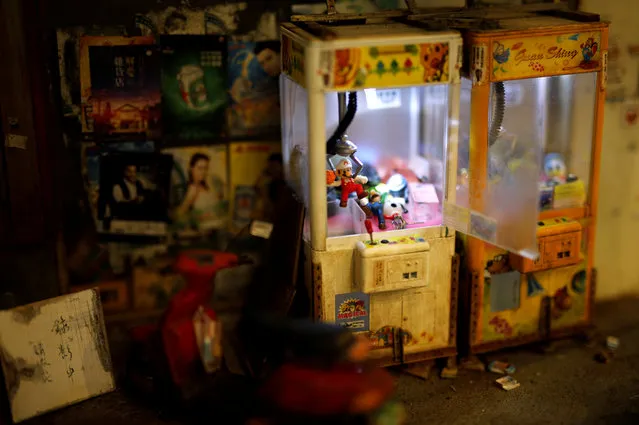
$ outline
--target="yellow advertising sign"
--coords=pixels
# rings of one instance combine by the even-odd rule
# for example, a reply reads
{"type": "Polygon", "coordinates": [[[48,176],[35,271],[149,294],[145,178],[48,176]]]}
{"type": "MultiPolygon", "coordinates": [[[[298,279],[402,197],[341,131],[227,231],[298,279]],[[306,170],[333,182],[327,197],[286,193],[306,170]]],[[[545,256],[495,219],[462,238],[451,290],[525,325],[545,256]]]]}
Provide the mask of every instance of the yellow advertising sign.
{"type": "Polygon", "coordinates": [[[579,33],[555,35],[521,39],[506,39],[492,41],[492,81],[516,79],[534,77],[599,71],[602,65],[601,32],[597,31],[579,33]]]}
{"type": "Polygon", "coordinates": [[[305,84],[305,50],[302,45],[292,40],[285,35],[282,35],[281,57],[282,61],[282,71],[303,87],[305,84]]]}
{"type": "Polygon", "coordinates": [[[450,81],[449,68],[450,53],[448,43],[427,43],[419,44],[372,47],[363,47],[335,50],[333,70],[333,88],[337,89],[366,88],[380,88],[401,86],[418,85],[426,83],[444,83],[450,81]]]}
{"type": "Polygon", "coordinates": [[[231,190],[230,207],[232,218],[230,227],[232,232],[237,232],[250,224],[251,220],[261,220],[271,222],[274,202],[271,198],[271,183],[279,178],[282,172],[281,143],[277,142],[255,142],[232,142],[229,147],[229,176],[231,190]]]}

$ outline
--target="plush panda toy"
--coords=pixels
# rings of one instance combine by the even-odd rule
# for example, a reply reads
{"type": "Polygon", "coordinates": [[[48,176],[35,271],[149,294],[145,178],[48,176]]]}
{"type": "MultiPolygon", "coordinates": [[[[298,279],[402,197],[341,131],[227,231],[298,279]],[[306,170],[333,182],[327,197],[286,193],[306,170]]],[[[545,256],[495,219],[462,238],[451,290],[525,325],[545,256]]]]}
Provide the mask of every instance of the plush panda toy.
{"type": "Polygon", "coordinates": [[[406,225],[406,222],[402,216],[408,212],[405,205],[405,199],[398,197],[387,196],[384,202],[383,211],[384,218],[391,221],[396,229],[404,229],[406,225]]]}

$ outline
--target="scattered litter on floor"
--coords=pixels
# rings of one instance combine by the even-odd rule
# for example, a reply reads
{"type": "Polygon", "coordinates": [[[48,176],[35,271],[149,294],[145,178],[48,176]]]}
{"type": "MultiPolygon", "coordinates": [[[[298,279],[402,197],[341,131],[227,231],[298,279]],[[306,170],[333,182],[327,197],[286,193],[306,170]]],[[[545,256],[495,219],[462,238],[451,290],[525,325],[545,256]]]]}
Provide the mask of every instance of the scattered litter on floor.
{"type": "Polygon", "coordinates": [[[607,348],[611,350],[615,350],[618,348],[619,344],[619,339],[616,337],[612,336],[608,336],[606,340],[606,344],[607,348]]]}
{"type": "Polygon", "coordinates": [[[603,350],[601,351],[595,355],[595,360],[601,363],[606,364],[614,357],[614,353],[610,350],[603,350]]]}
{"type": "Polygon", "coordinates": [[[495,373],[506,375],[510,375],[514,374],[516,370],[515,366],[502,361],[492,361],[488,366],[488,371],[495,373]]]}
{"type": "Polygon", "coordinates": [[[503,390],[509,391],[514,389],[520,386],[520,383],[511,376],[505,376],[501,378],[500,378],[495,381],[499,387],[500,386],[503,390]]]}
{"type": "Polygon", "coordinates": [[[481,371],[482,372],[486,370],[486,367],[484,363],[477,358],[469,358],[471,359],[466,359],[462,360],[460,366],[462,369],[469,370],[481,371]]]}
{"type": "Polygon", "coordinates": [[[458,392],[457,391],[454,385],[450,385],[450,390],[451,388],[454,392],[458,392]]]}
{"type": "Polygon", "coordinates": [[[455,367],[450,368],[446,367],[447,368],[442,369],[440,376],[443,379],[453,379],[457,377],[458,373],[458,369],[455,367]]]}

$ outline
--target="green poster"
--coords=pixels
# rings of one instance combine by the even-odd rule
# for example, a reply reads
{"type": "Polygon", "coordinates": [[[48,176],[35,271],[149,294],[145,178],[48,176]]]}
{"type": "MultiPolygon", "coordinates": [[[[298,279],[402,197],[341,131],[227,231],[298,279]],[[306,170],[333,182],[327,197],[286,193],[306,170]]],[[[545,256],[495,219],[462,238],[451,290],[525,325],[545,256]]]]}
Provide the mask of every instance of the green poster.
{"type": "Polygon", "coordinates": [[[210,142],[225,136],[225,115],[227,103],[226,58],[227,53],[225,37],[216,36],[172,35],[161,37],[163,58],[162,63],[162,84],[163,130],[165,140],[169,142],[210,142]]]}

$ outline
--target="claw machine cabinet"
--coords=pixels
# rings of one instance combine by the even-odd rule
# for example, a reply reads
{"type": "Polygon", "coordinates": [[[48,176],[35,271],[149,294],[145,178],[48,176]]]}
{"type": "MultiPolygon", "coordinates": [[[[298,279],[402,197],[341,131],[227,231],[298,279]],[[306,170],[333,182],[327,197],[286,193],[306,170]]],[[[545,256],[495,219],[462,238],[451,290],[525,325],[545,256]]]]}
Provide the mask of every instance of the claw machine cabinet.
{"type": "Polygon", "coordinates": [[[381,366],[443,357],[454,357],[456,353],[456,322],[457,280],[454,230],[442,225],[442,202],[455,193],[454,173],[448,174],[447,159],[456,155],[459,82],[462,48],[460,34],[450,31],[427,31],[394,21],[393,17],[406,12],[392,12],[373,15],[359,15],[355,21],[339,15],[311,15],[296,17],[282,26],[282,50],[283,72],[281,84],[283,155],[287,180],[307,206],[307,215],[304,228],[306,279],[312,299],[314,319],[334,323],[368,335],[374,347],[373,356],[381,366]]]}
{"type": "Polygon", "coordinates": [[[596,275],[593,265],[604,98],[607,66],[608,24],[599,21],[599,16],[554,9],[539,9],[535,12],[508,9],[460,13],[467,23],[481,14],[475,25],[462,30],[467,49],[464,60],[467,65],[462,81],[456,205],[446,205],[448,224],[460,230],[466,229],[470,236],[464,239],[466,277],[460,291],[461,328],[469,329],[464,338],[469,345],[471,354],[579,333],[590,325],[596,275]]]}

